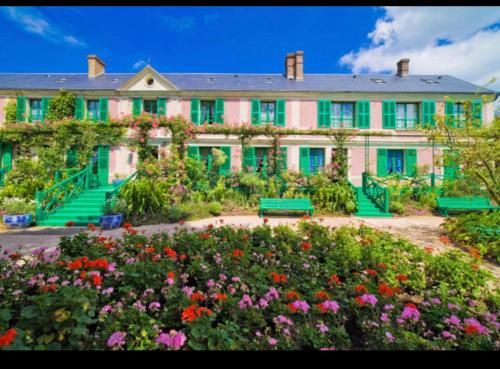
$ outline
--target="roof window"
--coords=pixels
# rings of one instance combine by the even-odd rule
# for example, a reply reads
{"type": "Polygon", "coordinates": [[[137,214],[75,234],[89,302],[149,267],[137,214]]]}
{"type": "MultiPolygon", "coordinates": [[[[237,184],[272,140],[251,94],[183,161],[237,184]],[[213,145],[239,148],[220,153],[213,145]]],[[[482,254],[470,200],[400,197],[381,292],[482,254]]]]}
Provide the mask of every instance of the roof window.
{"type": "Polygon", "coordinates": [[[215,83],[216,79],[212,77],[210,77],[206,79],[206,82],[209,83],[215,83]]]}
{"type": "Polygon", "coordinates": [[[274,82],[274,81],[272,77],[265,77],[264,79],[266,83],[270,83],[274,82]]]}
{"type": "Polygon", "coordinates": [[[62,77],[64,78],[60,78],[55,81],[61,83],[66,81],[66,78],[62,77]]]}
{"type": "Polygon", "coordinates": [[[439,81],[438,81],[431,79],[422,78],[422,82],[423,81],[429,84],[439,84],[439,81]]]}
{"type": "Polygon", "coordinates": [[[384,84],[387,83],[383,80],[379,78],[373,78],[371,79],[374,83],[379,84],[384,84]]]}

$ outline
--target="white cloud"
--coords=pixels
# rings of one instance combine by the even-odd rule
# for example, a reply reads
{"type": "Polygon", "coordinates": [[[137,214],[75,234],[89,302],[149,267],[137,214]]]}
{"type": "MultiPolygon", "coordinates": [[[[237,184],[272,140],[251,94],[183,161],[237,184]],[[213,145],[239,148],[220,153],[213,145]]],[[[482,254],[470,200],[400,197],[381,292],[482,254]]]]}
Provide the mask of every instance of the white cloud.
{"type": "Polygon", "coordinates": [[[137,61],[133,64],[133,68],[135,69],[139,69],[147,65],[146,61],[145,61],[142,59],[137,61]]]}
{"type": "Polygon", "coordinates": [[[64,43],[75,46],[86,46],[84,42],[71,35],[67,35],[52,24],[50,24],[47,18],[38,10],[32,7],[15,7],[9,6],[7,7],[0,7],[0,13],[7,17],[10,20],[15,23],[25,31],[40,36],[49,41],[64,43]]]}
{"type": "MultiPolygon", "coordinates": [[[[500,64],[498,60],[500,53],[500,7],[406,7],[385,7],[385,16],[377,20],[374,29],[368,36],[371,41],[369,46],[346,54],[340,60],[341,64],[349,66],[354,73],[372,73],[395,72],[397,61],[404,56],[410,58],[410,74],[448,74],[479,85],[485,85],[493,76],[500,77],[500,64]],[[443,44],[440,40],[447,40],[443,44]]],[[[500,90],[500,79],[487,87],[500,90]]]]}

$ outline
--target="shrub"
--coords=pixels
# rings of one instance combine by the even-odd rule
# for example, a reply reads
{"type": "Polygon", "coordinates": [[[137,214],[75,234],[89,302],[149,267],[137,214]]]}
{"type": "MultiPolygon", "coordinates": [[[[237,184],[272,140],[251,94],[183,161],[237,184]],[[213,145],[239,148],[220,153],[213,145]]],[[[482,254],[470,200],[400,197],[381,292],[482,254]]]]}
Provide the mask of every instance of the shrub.
{"type": "Polygon", "coordinates": [[[17,120],[17,109],[16,111],[17,104],[16,100],[13,99],[9,99],[7,103],[5,104],[4,109],[5,118],[5,122],[10,123],[15,123],[17,120]]]}
{"type": "Polygon", "coordinates": [[[208,205],[209,210],[208,208],[209,213],[215,216],[217,216],[221,214],[222,212],[222,207],[220,203],[218,202],[213,202],[208,205]]]}
{"type": "Polygon", "coordinates": [[[178,206],[168,206],[166,210],[166,219],[171,223],[176,223],[187,218],[190,214],[187,212],[182,208],[178,206]]]}
{"type": "Polygon", "coordinates": [[[7,198],[3,200],[1,207],[5,213],[10,215],[29,214],[33,214],[34,216],[35,210],[35,203],[33,200],[29,200],[20,198],[13,197],[11,198],[7,198]]]}
{"type": "Polygon", "coordinates": [[[464,214],[454,217],[450,217],[446,218],[442,226],[449,237],[455,242],[472,249],[477,249],[481,255],[491,258],[500,264],[500,213],[496,211],[489,213],[472,213],[464,214]]]}
{"type": "Polygon", "coordinates": [[[316,186],[312,188],[311,199],[313,204],[323,210],[326,210],[330,212],[337,212],[342,211],[346,213],[353,213],[356,209],[356,199],[355,194],[351,187],[345,182],[337,182],[322,186],[316,186]]]}
{"type": "Polygon", "coordinates": [[[118,198],[116,199],[111,199],[107,200],[103,206],[103,212],[105,215],[118,214],[127,214],[128,211],[128,207],[127,202],[123,199],[118,198]]]}
{"type": "Polygon", "coordinates": [[[65,90],[60,90],[59,95],[51,98],[47,115],[47,120],[61,120],[67,118],[74,117],[75,115],[76,96],[73,92],[69,92],[65,90]]]}

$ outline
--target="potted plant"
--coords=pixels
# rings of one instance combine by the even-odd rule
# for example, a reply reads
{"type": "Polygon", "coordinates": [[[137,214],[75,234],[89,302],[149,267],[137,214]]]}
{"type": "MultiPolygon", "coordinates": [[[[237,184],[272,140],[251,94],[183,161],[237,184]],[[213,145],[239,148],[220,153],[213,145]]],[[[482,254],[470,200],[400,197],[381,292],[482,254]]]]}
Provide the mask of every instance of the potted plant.
{"type": "Polygon", "coordinates": [[[127,211],[127,204],[125,200],[121,199],[111,199],[106,201],[103,207],[103,211],[104,215],[99,218],[100,225],[102,229],[113,229],[118,228],[121,224],[123,220],[123,216],[127,211]]]}
{"type": "Polygon", "coordinates": [[[4,211],[3,220],[4,224],[10,229],[25,228],[29,227],[33,221],[33,217],[35,210],[35,202],[24,199],[18,198],[6,198],[3,203],[2,207],[4,211]]]}
{"type": "Polygon", "coordinates": [[[118,186],[123,183],[126,177],[126,175],[122,173],[115,173],[114,177],[115,177],[112,182],[114,187],[118,186]]]}

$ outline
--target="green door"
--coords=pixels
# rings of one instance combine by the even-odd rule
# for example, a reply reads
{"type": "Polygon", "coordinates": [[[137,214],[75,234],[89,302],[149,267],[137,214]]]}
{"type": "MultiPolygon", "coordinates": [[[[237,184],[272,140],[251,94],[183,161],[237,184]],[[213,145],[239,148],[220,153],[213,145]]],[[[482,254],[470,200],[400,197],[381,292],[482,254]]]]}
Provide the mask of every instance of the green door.
{"type": "Polygon", "coordinates": [[[91,160],[92,168],[92,176],[90,184],[91,187],[96,187],[104,185],[108,185],[109,169],[109,155],[110,147],[106,145],[102,145],[94,147],[91,160]]]}

